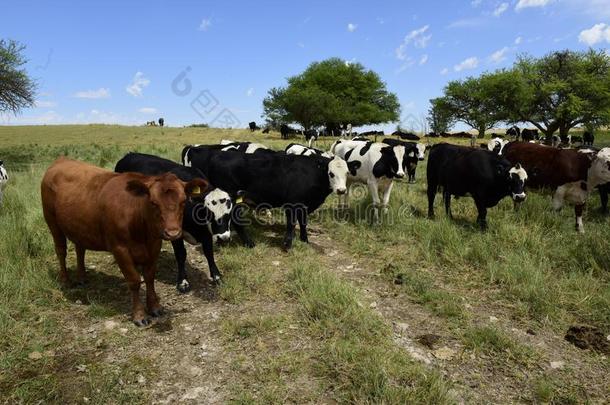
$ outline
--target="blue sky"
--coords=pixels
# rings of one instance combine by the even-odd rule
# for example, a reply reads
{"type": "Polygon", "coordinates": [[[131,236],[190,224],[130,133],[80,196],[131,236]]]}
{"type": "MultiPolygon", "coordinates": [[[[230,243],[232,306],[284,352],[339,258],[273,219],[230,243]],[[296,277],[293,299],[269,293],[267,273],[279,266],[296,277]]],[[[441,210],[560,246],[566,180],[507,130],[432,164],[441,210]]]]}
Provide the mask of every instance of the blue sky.
{"type": "Polygon", "coordinates": [[[37,107],[26,110],[17,116],[1,115],[0,124],[118,123],[136,125],[162,116],[170,126],[217,121],[221,126],[227,116],[245,126],[250,120],[261,121],[262,100],[269,88],[284,85],[286,77],[300,73],[309,63],[336,56],[348,61],[356,61],[377,72],[401,101],[403,120],[408,126],[427,111],[429,99],[440,95],[447,81],[510,65],[517,54],[525,52],[537,56],[559,49],[607,49],[610,45],[610,0],[491,0],[403,1],[254,1],[32,1],[1,1],[2,18],[0,37],[18,40],[27,46],[28,70],[40,84],[37,107]]]}

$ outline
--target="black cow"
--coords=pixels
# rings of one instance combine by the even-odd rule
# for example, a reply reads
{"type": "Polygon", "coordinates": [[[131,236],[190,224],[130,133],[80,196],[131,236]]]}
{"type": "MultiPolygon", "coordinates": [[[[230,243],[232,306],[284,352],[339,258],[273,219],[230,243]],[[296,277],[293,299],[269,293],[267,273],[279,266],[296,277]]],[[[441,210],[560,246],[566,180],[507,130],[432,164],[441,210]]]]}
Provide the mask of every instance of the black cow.
{"type": "Polygon", "coordinates": [[[163,127],[164,125],[164,118],[159,118],[158,121],[160,127],[163,127]]]}
{"type": "Polygon", "coordinates": [[[442,188],[447,216],[451,216],[450,204],[452,195],[458,197],[470,194],[474,199],[478,212],[477,222],[483,231],[487,226],[486,219],[487,209],[496,205],[503,198],[509,195],[516,201],[521,201],[525,200],[524,184],[527,178],[526,172],[519,164],[512,166],[510,162],[492,152],[478,148],[472,148],[442,143],[432,147],[428,157],[427,174],[428,187],[427,191],[428,199],[428,214],[429,218],[434,218],[434,201],[438,188],[442,188]]]}
{"type": "Polygon", "coordinates": [[[506,135],[514,138],[515,141],[518,141],[521,135],[521,131],[519,127],[517,126],[513,126],[506,130],[506,135]]]}
{"type": "Polygon", "coordinates": [[[594,143],[594,134],[590,131],[585,131],[583,134],[583,145],[590,146],[592,146],[594,143]]]}
{"type": "Polygon", "coordinates": [[[305,140],[308,142],[308,145],[311,149],[313,143],[317,140],[319,135],[317,130],[313,129],[309,129],[309,130],[304,131],[305,140]]]}
{"type": "MultiPolygon", "coordinates": [[[[238,152],[220,152],[213,147],[201,146],[197,147],[187,146],[182,152],[184,165],[198,168],[216,185],[221,187],[234,197],[240,192],[244,192],[244,197],[250,205],[269,208],[280,207],[285,210],[287,225],[283,246],[286,251],[292,246],[296,221],[300,226],[300,239],[306,243],[308,239],[306,227],[308,215],[319,207],[330,193],[345,194],[347,190],[346,184],[348,169],[348,164],[340,158],[331,159],[317,156],[300,156],[280,152],[261,154],[246,154],[238,152]]],[[[249,236],[244,232],[240,236],[251,243],[249,236]]],[[[241,222],[236,229],[238,233],[243,231],[241,222]]]]}
{"type": "Polygon", "coordinates": [[[285,124],[282,124],[280,128],[281,138],[284,139],[288,139],[289,136],[299,134],[297,133],[301,132],[285,124]]]}
{"type": "Polygon", "coordinates": [[[408,132],[403,132],[399,130],[396,131],[391,134],[394,136],[398,136],[402,139],[413,140],[411,141],[416,141],[420,140],[420,137],[415,134],[408,132]]]}
{"type": "Polygon", "coordinates": [[[262,133],[264,134],[268,134],[270,132],[270,128],[268,127],[267,127],[263,129],[262,133]]]}
{"type": "MultiPolygon", "coordinates": [[[[214,282],[219,282],[221,274],[214,260],[213,243],[217,241],[227,241],[230,237],[230,221],[233,204],[229,195],[223,190],[215,188],[199,198],[186,201],[183,219],[183,237],[172,242],[174,252],[178,267],[177,288],[180,292],[187,292],[190,288],[185,268],[186,252],[184,241],[194,245],[200,243],[207,261],[211,277],[214,282]]],[[[115,166],[115,172],[136,172],[148,175],[157,175],[169,172],[173,173],[183,181],[189,181],[195,178],[205,178],[200,170],[182,165],[167,159],[151,155],[131,152],[124,156],[115,166]]]]}
{"type": "Polygon", "coordinates": [[[415,183],[415,177],[418,161],[423,161],[425,157],[426,146],[421,143],[407,142],[391,138],[386,138],[381,142],[393,146],[401,145],[405,147],[405,152],[403,160],[403,167],[405,167],[407,171],[409,183],[415,183]]]}
{"type": "Polygon", "coordinates": [[[249,128],[251,132],[253,132],[259,129],[261,129],[255,124],[257,123],[253,121],[249,123],[249,128]]]}
{"type": "Polygon", "coordinates": [[[535,140],[539,140],[539,133],[537,129],[532,129],[524,128],[521,132],[521,137],[524,142],[534,141],[535,140]]]}

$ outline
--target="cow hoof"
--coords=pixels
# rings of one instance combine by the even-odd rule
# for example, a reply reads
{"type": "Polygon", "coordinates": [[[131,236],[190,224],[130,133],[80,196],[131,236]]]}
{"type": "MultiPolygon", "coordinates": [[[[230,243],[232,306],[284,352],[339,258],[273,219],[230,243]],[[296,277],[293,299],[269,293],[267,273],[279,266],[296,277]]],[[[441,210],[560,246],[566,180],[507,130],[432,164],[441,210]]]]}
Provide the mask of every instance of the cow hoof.
{"type": "Polygon", "coordinates": [[[248,248],[254,248],[256,246],[254,242],[252,241],[246,241],[245,243],[244,241],[244,246],[248,248]]]}
{"type": "Polygon", "coordinates": [[[162,316],[164,312],[162,308],[160,307],[158,308],[156,308],[150,311],[150,314],[151,316],[156,318],[162,316]]]}
{"type": "Polygon", "coordinates": [[[150,320],[146,318],[141,318],[143,319],[134,319],[133,322],[137,327],[145,327],[149,325],[150,325],[151,321],[150,320]]]}
{"type": "Polygon", "coordinates": [[[190,291],[191,287],[189,282],[185,279],[178,283],[176,287],[179,292],[182,293],[186,293],[190,291]]]}

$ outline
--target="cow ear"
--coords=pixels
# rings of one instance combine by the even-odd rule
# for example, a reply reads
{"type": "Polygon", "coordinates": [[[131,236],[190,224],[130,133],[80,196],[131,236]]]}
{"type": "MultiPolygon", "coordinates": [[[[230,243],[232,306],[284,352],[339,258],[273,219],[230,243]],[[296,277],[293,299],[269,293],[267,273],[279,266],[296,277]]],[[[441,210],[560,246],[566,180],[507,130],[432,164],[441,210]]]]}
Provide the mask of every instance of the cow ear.
{"type": "Polygon", "coordinates": [[[516,169],[518,170],[522,169],[522,167],[520,163],[517,163],[515,166],[516,169]]]}
{"type": "Polygon", "coordinates": [[[131,180],[127,182],[126,190],[130,193],[135,196],[146,196],[150,195],[149,188],[145,183],[139,180],[131,180]]]}
{"type": "Polygon", "coordinates": [[[195,197],[199,196],[208,190],[209,184],[206,180],[200,178],[196,178],[185,184],[184,189],[186,194],[190,197],[195,197]]]}
{"type": "Polygon", "coordinates": [[[348,169],[351,175],[354,176],[358,173],[355,172],[360,168],[362,163],[359,161],[352,161],[347,163],[348,167],[348,169]]]}

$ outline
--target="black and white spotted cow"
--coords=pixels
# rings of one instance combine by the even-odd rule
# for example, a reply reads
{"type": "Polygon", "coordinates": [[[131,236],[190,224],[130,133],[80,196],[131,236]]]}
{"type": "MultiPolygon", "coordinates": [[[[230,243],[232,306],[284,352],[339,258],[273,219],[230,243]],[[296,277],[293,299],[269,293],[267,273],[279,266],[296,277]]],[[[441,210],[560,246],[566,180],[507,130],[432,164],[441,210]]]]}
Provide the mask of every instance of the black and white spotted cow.
{"type": "MultiPolygon", "coordinates": [[[[177,288],[180,292],[187,292],[190,288],[185,268],[186,256],[185,241],[193,245],[201,244],[210,272],[211,277],[214,282],[219,282],[221,274],[214,260],[213,243],[230,240],[230,228],[233,203],[228,193],[220,189],[215,188],[200,197],[186,200],[183,219],[183,237],[172,242],[173,248],[178,267],[177,288]]],[[[173,173],[183,181],[189,181],[195,178],[206,178],[200,171],[157,156],[138,153],[128,153],[115,165],[115,172],[136,172],[148,175],[157,175],[169,172],[173,173]]]]}
{"type": "Polygon", "coordinates": [[[308,147],[311,148],[313,144],[317,141],[319,134],[317,130],[313,129],[310,129],[305,131],[304,132],[305,139],[308,143],[308,147]]]}
{"type": "Polygon", "coordinates": [[[382,142],[391,146],[396,146],[401,145],[405,147],[405,152],[403,165],[407,172],[409,183],[415,183],[415,177],[417,165],[419,161],[423,161],[425,159],[426,145],[421,143],[409,142],[399,140],[391,138],[386,138],[382,142]]]}
{"type": "MultiPolygon", "coordinates": [[[[406,148],[402,145],[392,146],[382,143],[378,143],[358,141],[345,141],[339,140],[332,145],[331,152],[345,160],[348,164],[359,163],[358,168],[348,176],[348,185],[352,183],[360,183],[367,184],[374,204],[373,214],[375,222],[379,222],[380,210],[387,214],[394,179],[404,178],[405,174],[403,163],[406,148]],[[378,197],[381,191],[382,198],[378,197]]],[[[346,193],[344,203],[347,207],[348,199],[348,193],[346,193]]]]}
{"type": "Polygon", "coordinates": [[[2,204],[3,198],[3,189],[8,181],[9,179],[8,173],[5,168],[1,159],[0,161],[0,205],[2,204]]]}
{"type": "Polygon", "coordinates": [[[286,154],[290,154],[306,156],[321,156],[330,158],[334,157],[329,153],[315,148],[309,147],[295,143],[290,143],[285,149],[286,154]]]}
{"type": "MultiPolygon", "coordinates": [[[[285,250],[289,249],[292,245],[296,223],[300,225],[300,240],[307,242],[307,223],[308,215],[319,207],[331,193],[344,194],[347,189],[346,183],[348,170],[355,171],[359,164],[355,163],[349,164],[339,158],[330,159],[318,156],[305,156],[291,155],[281,152],[254,154],[248,154],[236,152],[219,152],[217,148],[204,146],[194,147],[187,146],[182,153],[182,158],[185,165],[194,167],[202,171],[213,184],[221,187],[235,198],[240,192],[248,204],[257,207],[274,208],[282,208],[286,214],[287,225],[283,246],[285,250]]],[[[247,243],[253,243],[245,231],[241,237],[247,243]]]]}
{"type": "Polygon", "coordinates": [[[258,151],[266,151],[271,150],[266,146],[260,143],[248,142],[241,142],[229,140],[221,140],[220,144],[224,146],[223,151],[229,151],[233,150],[244,153],[250,154],[254,153],[258,151]]]}
{"type": "Polygon", "coordinates": [[[490,140],[487,144],[487,149],[490,151],[495,153],[499,155],[502,155],[503,150],[505,146],[505,145],[509,143],[509,141],[502,139],[498,137],[495,137],[490,140]]]}

